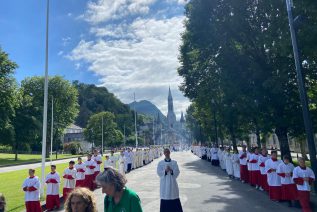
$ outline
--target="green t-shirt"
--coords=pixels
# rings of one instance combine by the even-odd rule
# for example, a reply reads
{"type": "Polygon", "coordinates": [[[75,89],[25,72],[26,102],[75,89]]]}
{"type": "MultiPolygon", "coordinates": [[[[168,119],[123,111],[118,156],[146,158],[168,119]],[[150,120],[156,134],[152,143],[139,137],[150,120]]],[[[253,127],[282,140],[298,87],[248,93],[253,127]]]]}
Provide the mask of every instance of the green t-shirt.
{"type": "Polygon", "coordinates": [[[126,187],[119,203],[117,204],[115,204],[112,197],[108,197],[106,196],[104,200],[104,211],[107,212],[142,212],[142,209],[140,200],[138,196],[135,192],[131,190],[126,187]]]}

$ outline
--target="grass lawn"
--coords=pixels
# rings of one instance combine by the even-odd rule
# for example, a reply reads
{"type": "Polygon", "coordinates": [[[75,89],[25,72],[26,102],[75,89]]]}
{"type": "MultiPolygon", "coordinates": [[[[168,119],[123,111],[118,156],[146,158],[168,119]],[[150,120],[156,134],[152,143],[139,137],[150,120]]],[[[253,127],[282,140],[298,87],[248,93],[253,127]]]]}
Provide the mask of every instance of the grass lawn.
{"type": "MultiPolygon", "coordinates": [[[[17,165],[30,163],[41,162],[41,155],[24,154],[20,154],[18,155],[18,159],[17,161],[13,160],[15,159],[15,155],[14,154],[0,153],[0,167],[3,167],[9,165],[17,165]]],[[[78,156],[79,155],[63,154],[58,154],[58,159],[71,158],[78,156]]],[[[52,159],[55,160],[56,158],[54,154],[52,159]]],[[[50,159],[48,158],[45,160],[49,161],[50,159]]]]}
{"type": "MultiPolygon", "coordinates": [[[[7,211],[13,212],[19,212],[25,209],[24,202],[24,193],[21,187],[22,187],[23,182],[28,176],[28,170],[26,169],[27,170],[22,170],[5,173],[1,173],[0,176],[0,192],[3,193],[6,199],[7,203],[7,211]]],[[[61,175],[66,167],[68,166],[68,162],[64,164],[58,164],[57,167],[57,172],[61,175]]],[[[36,176],[40,177],[41,173],[41,168],[36,168],[36,173],[35,171],[36,176]]],[[[50,172],[50,168],[48,165],[45,170],[46,174],[50,172]]],[[[63,177],[62,179],[61,186],[60,185],[60,190],[62,193],[63,177]]],[[[32,165],[30,165],[31,169],[32,165]]]]}
{"type": "MultiPolygon", "coordinates": [[[[5,197],[7,202],[7,206],[6,208],[8,212],[19,212],[24,210],[25,209],[24,202],[24,193],[21,187],[22,187],[23,182],[28,176],[28,171],[26,168],[25,170],[13,171],[14,172],[1,173],[0,176],[0,193],[3,193],[5,197]]],[[[68,163],[64,163],[62,164],[57,164],[57,172],[60,174],[61,178],[60,190],[60,194],[62,194],[62,190],[64,181],[62,177],[62,176],[64,169],[68,167],[68,163]]],[[[34,170],[36,170],[35,174],[40,178],[41,174],[41,168],[37,168],[34,170]]],[[[45,172],[46,174],[50,172],[50,166],[47,166],[45,172]]],[[[103,169],[103,164],[101,164],[101,172],[103,169]]],[[[118,167],[118,163],[117,161],[116,167],[118,167]]],[[[30,168],[32,168],[32,165],[30,165],[30,168]]]]}

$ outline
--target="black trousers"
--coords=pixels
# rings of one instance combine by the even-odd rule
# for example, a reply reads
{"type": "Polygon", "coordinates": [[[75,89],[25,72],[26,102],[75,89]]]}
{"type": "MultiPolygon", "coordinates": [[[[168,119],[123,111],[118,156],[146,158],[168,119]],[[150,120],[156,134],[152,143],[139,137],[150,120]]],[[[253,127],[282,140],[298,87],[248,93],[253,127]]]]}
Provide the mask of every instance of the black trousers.
{"type": "Polygon", "coordinates": [[[219,160],[212,160],[211,163],[213,166],[219,166],[219,160]]]}
{"type": "Polygon", "coordinates": [[[131,170],[132,164],[130,162],[127,166],[127,172],[130,172],[131,170]]]}
{"type": "Polygon", "coordinates": [[[160,212],[183,212],[181,204],[179,197],[178,199],[170,200],[165,200],[161,199],[160,208],[160,212]]]}

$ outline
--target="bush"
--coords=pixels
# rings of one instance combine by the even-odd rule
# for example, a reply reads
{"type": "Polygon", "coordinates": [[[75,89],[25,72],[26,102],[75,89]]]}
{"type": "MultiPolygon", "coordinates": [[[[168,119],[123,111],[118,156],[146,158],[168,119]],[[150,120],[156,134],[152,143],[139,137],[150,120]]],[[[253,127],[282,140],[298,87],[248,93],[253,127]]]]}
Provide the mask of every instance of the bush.
{"type": "Polygon", "coordinates": [[[78,142],[72,142],[68,143],[65,143],[63,147],[64,151],[67,152],[72,153],[70,154],[75,155],[79,153],[80,147],[80,143],[78,142]]]}

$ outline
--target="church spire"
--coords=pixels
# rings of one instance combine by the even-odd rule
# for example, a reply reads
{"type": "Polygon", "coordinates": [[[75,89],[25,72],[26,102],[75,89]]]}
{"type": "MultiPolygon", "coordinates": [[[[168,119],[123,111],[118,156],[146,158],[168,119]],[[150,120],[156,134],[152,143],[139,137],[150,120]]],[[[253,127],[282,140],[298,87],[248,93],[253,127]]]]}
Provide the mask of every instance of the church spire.
{"type": "Polygon", "coordinates": [[[180,122],[183,123],[185,122],[184,116],[182,111],[181,113],[181,117],[180,122]]]}
{"type": "Polygon", "coordinates": [[[174,112],[173,104],[173,100],[170,87],[169,86],[168,102],[168,112],[167,116],[169,127],[169,128],[173,128],[175,123],[176,123],[176,116],[174,112]]]}

